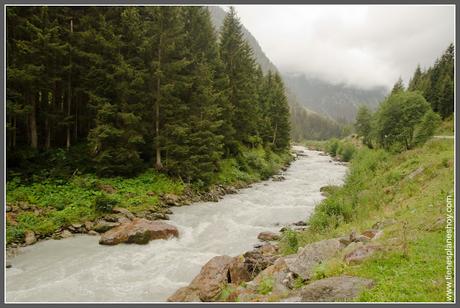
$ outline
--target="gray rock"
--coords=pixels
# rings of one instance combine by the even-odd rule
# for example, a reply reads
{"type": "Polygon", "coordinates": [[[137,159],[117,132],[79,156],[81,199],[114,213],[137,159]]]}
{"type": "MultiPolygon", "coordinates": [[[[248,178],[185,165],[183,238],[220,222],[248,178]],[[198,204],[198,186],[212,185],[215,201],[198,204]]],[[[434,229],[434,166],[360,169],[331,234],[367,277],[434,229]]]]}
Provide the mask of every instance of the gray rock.
{"type": "Polygon", "coordinates": [[[100,234],[99,233],[93,230],[90,230],[88,233],[88,235],[96,236],[100,234]]]}
{"type": "Polygon", "coordinates": [[[272,241],[279,240],[280,236],[277,234],[273,232],[268,231],[264,231],[264,232],[259,233],[258,238],[259,240],[264,241],[272,241]]]}
{"type": "Polygon", "coordinates": [[[26,245],[31,245],[38,241],[37,240],[37,239],[34,232],[32,231],[27,230],[25,233],[25,239],[24,241],[26,245]]]}
{"type": "Polygon", "coordinates": [[[135,218],[135,217],[130,211],[125,208],[120,207],[116,207],[111,210],[115,213],[118,213],[123,215],[127,218],[131,220],[135,218]]]}
{"type": "Polygon", "coordinates": [[[316,281],[304,287],[300,291],[302,302],[325,302],[348,301],[356,298],[365,288],[371,288],[374,284],[372,280],[358,277],[348,276],[339,276],[337,277],[332,277],[316,281]]]}
{"type": "Polygon", "coordinates": [[[290,271],[294,272],[296,274],[302,278],[306,280],[310,279],[315,267],[319,264],[337,254],[345,246],[337,239],[327,239],[329,240],[324,240],[307,245],[303,248],[299,249],[298,253],[296,254],[285,257],[285,261],[290,271]]]}
{"type": "Polygon", "coordinates": [[[73,234],[68,230],[63,230],[60,235],[61,238],[68,238],[73,236],[73,234]]]}
{"type": "Polygon", "coordinates": [[[103,220],[101,220],[95,225],[93,229],[98,232],[101,233],[105,232],[115,227],[120,225],[120,223],[118,222],[110,222],[103,220]]]}

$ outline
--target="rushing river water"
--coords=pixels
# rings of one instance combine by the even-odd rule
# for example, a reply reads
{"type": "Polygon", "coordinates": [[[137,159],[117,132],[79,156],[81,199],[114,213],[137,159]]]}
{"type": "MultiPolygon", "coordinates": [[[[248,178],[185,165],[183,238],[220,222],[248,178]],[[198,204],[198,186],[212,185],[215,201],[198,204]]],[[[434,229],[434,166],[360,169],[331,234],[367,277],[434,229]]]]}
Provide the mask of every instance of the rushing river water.
{"type": "Polygon", "coordinates": [[[299,157],[284,174],[286,180],[280,182],[266,181],[242,190],[237,194],[225,196],[219,203],[207,202],[172,209],[174,213],[170,217],[170,223],[178,227],[180,235],[179,239],[153,241],[146,245],[134,245],[122,244],[115,246],[103,246],[98,244],[99,237],[89,236],[77,236],[63,240],[49,240],[24,248],[20,254],[11,260],[13,267],[6,270],[6,301],[11,302],[153,302],[164,301],[179,288],[188,284],[211,257],[225,254],[234,256],[251,249],[258,242],[257,235],[262,231],[277,231],[284,225],[306,219],[319,201],[323,199],[319,190],[323,185],[341,185],[346,173],[346,167],[330,161],[329,156],[321,156],[319,152],[307,150],[298,146],[295,150],[303,150],[307,157],[299,157]]]}

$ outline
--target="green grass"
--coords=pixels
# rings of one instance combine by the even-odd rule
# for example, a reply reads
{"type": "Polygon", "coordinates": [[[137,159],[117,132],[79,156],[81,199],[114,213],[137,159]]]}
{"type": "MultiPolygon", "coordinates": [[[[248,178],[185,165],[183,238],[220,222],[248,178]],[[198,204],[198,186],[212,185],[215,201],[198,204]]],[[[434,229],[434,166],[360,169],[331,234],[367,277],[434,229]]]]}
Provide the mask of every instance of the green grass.
{"type": "Polygon", "coordinates": [[[453,117],[451,117],[446,120],[442,122],[442,123],[438,128],[435,133],[435,135],[454,135],[454,121],[453,117]]]}
{"type": "Polygon", "coordinates": [[[96,209],[96,201],[103,196],[109,196],[118,205],[127,208],[135,213],[149,209],[156,209],[158,205],[158,195],[162,193],[170,193],[181,194],[184,189],[184,184],[150,170],[134,178],[98,178],[93,175],[84,175],[72,177],[69,181],[59,180],[49,180],[31,184],[22,184],[17,178],[7,182],[7,202],[13,204],[17,202],[25,202],[36,205],[46,211],[38,215],[32,212],[21,212],[16,219],[18,223],[16,226],[7,223],[7,244],[22,238],[25,230],[30,230],[40,235],[49,235],[62,226],[93,220],[104,213],[96,209]],[[107,194],[100,189],[101,185],[110,185],[117,191],[112,194],[107,194]],[[149,192],[153,192],[155,196],[150,196],[149,192]]]}
{"type": "MultiPolygon", "coordinates": [[[[356,275],[375,279],[376,286],[362,294],[358,301],[392,302],[397,301],[446,301],[446,285],[444,277],[446,265],[444,247],[446,232],[442,226],[430,231],[427,227],[446,217],[446,198],[448,194],[453,195],[454,159],[453,140],[443,139],[432,139],[421,147],[398,154],[392,154],[381,150],[359,149],[353,157],[345,184],[341,188],[330,191],[330,195],[318,205],[309,220],[310,226],[308,230],[297,234],[297,246],[301,247],[309,243],[323,239],[346,235],[353,230],[360,232],[370,228],[375,222],[393,218],[395,223],[384,228],[384,237],[378,240],[386,250],[358,265],[350,266],[333,258],[315,270],[316,279],[344,274],[356,275]]],[[[283,253],[288,254],[297,249],[284,237],[280,242],[283,253]]]]}

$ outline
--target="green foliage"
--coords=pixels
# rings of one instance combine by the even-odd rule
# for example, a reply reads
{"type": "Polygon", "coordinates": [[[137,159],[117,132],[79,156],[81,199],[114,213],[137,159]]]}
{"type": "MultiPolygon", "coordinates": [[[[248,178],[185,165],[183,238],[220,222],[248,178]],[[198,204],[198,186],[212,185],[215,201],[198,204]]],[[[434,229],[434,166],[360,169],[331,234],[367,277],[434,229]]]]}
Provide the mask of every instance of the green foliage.
{"type": "Polygon", "coordinates": [[[339,140],[335,138],[331,138],[326,145],[326,149],[327,153],[333,157],[334,157],[338,154],[337,153],[339,146],[339,140]]]}
{"type": "Polygon", "coordinates": [[[356,131],[359,136],[363,137],[363,143],[368,146],[371,147],[372,145],[371,141],[372,125],[372,114],[368,107],[364,106],[360,106],[358,109],[356,120],[354,125],[356,131]]]}
{"type": "Polygon", "coordinates": [[[282,234],[281,241],[280,239],[280,244],[283,248],[284,253],[287,254],[292,254],[297,253],[297,252],[299,245],[297,235],[297,233],[291,229],[286,229],[282,234]]]}
{"type": "Polygon", "coordinates": [[[415,135],[415,143],[419,145],[423,144],[424,143],[430,138],[434,135],[434,133],[440,124],[441,122],[441,117],[437,114],[430,110],[429,111],[425,113],[419,124],[416,128],[415,135]]]}
{"type": "Polygon", "coordinates": [[[356,150],[356,147],[352,144],[348,142],[343,142],[341,143],[340,144],[338,150],[337,148],[337,153],[340,157],[342,161],[349,162],[352,158],[356,150]]]}
{"type": "Polygon", "coordinates": [[[119,202],[119,201],[115,199],[110,197],[106,194],[102,193],[104,194],[98,195],[97,195],[94,201],[94,206],[96,211],[101,212],[108,213],[112,211],[113,207],[115,207],[119,202]]]}
{"type": "Polygon", "coordinates": [[[274,279],[271,277],[264,277],[260,282],[257,288],[258,293],[264,295],[271,293],[274,285],[274,279]]]}
{"type": "Polygon", "coordinates": [[[441,57],[435,61],[434,65],[423,71],[422,71],[418,65],[409,84],[408,90],[413,91],[418,91],[423,94],[423,95],[430,104],[434,112],[438,113],[443,119],[446,119],[452,115],[454,110],[454,90],[453,86],[454,76],[454,45],[450,44],[441,57]]]}
{"type": "MultiPolygon", "coordinates": [[[[356,301],[400,302],[413,301],[446,301],[446,289],[445,278],[446,260],[445,256],[446,234],[445,226],[441,222],[446,220],[446,196],[453,194],[454,168],[454,142],[450,139],[431,139],[421,146],[399,153],[393,153],[378,149],[360,148],[350,163],[349,172],[344,185],[331,193],[322,203],[348,207],[351,211],[349,220],[328,216],[327,210],[334,215],[341,214],[347,210],[317,206],[310,220],[310,229],[297,233],[299,246],[325,239],[335,238],[349,234],[354,229],[357,233],[370,229],[375,222],[385,222],[382,236],[376,243],[386,248],[376,253],[370,258],[359,264],[348,265],[343,262],[342,256],[335,257],[315,268],[315,279],[344,275],[358,276],[373,279],[376,283],[374,287],[363,292],[356,301]],[[407,177],[420,168],[424,170],[415,177],[407,177]]],[[[280,245],[282,253],[288,253],[285,245],[280,245]]]]}
{"type": "Polygon", "coordinates": [[[380,106],[376,114],[375,125],[377,141],[380,145],[386,149],[409,149],[413,147],[415,143],[415,132],[416,128],[421,122],[424,116],[430,109],[429,105],[421,94],[417,92],[398,92],[389,96],[380,106]]]}

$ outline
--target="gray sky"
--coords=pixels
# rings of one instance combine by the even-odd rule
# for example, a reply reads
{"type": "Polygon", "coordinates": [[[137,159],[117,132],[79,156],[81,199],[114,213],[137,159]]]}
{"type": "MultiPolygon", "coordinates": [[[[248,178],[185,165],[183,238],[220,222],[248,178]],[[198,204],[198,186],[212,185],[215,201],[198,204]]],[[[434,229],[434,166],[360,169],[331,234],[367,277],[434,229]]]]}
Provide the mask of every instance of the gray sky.
{"type": "Polygon", "coordinates": [[[377,85],[392,86],[400,75],[406,84],[419,62],[422,67],[428,67],[446,49],[450,42],[454,42],[454,6],[409,6],[372,5],[368,6],[352,5],[240,5],[235,7],[243,24],[256,38],[269,59],[283,72],[300,72],[336,83],[342,82],[363,87],[369,87],[377,85]]]}

